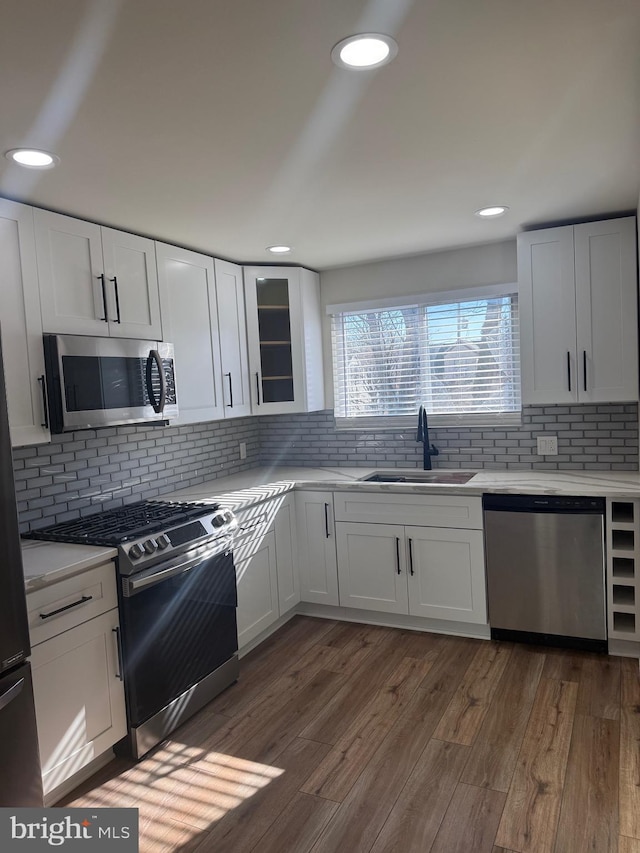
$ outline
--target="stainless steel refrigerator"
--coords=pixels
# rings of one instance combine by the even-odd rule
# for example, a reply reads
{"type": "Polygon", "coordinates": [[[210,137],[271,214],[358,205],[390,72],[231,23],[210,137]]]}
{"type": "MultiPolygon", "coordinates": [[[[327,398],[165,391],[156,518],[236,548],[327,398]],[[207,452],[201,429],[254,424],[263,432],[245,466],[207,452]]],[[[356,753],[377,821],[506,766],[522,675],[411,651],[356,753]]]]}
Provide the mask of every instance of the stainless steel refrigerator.
{"type": "Polygon", "coordinates": [[[0,807],[43,806],[42,785],[30,665],[28,659],[30,648],[24,578],[23,574],[5,386],[0,347],[0,807]]]}

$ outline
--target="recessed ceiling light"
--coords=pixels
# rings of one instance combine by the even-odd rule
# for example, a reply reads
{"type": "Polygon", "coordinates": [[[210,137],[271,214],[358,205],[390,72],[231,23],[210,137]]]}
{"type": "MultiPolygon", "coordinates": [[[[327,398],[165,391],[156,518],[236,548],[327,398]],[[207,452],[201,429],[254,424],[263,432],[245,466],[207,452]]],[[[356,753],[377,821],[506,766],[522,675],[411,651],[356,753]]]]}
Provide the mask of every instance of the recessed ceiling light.
{"type": "Polygon", "coordinates": [[[367,33],[351,36],[340,41],[332,49],[331,56],[334,63],[340,67],[352,69],[364,69],[377,68],[390,62],[396,55],[398,51],[398,45],[392,38],[386,35],[373,33],[367,33]]]}
{"type": "Polygon", "coordinates": [[[276,245],[267,247],[267,250],[275,254],[282,254],[287,253],[291,251],[291,247],[284,245],[276,245]]]}
{"type": "Polygon", "coordinates": [[[5,157],[13,161],[22,166],[29,168],[43,169],[52,168],[60,162],[59,157],[47,151],[36,149],[19,148],[10,150],[5,153],[5,157]]]}
{"type": "Polygon", "coordinates": [[[509,208],[506,206],[497,205],[495,206],[486,207],[475,211],[475,215],[476,215],[482,218],[495,218],[504,215],[509,208]]]}

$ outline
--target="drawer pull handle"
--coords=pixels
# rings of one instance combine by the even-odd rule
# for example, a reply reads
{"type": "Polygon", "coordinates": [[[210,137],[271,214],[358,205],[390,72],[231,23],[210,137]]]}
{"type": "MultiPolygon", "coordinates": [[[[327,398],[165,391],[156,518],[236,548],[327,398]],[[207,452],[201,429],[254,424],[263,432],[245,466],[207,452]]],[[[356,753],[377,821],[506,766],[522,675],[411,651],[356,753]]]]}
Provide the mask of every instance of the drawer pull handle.
{"type": "Polygon", "coordinates": [[[66,611],[70,609],[83,604],[93,599],[93,596],[89,595],[90,596],[83,596],[78,600],[60,608],[48,613],[40,613],[39,615],[42,620],[47,619],[66,611]]]}
{"type": "Polygon", "coordinates": [[[412,577],[415,573],[414,571],[413,560],[413,542],[411,538],[409,538],[408,541],[409,558],[410,574],[412,577]]]}
{"type": "Polygon", "coordinates": [[[324,502],[324,507],[325,529],[325,534],[326,538],[330,538],[329,519],[329,504],[324,502]]]}
{"type": "Polygon", "coordinates": [[[402,574],[401,573],[400,560],[400,538],[396,536],[396,570],[398,575],[402,574]]]}

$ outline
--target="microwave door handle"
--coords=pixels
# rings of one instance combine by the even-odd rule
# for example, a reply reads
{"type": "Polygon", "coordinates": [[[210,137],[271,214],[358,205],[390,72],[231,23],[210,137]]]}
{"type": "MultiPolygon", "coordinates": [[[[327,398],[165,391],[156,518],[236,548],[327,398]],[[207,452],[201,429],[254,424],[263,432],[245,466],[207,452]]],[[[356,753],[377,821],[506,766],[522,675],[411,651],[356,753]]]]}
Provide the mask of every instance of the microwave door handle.
{"type": "Polygon", "coordinates": [[[166,380],[160,355],[157,349],[152,349],[147,357],[146,372],[147,391],[153,409],[155,413],[159,414],[163,412],[166,401],[166,380]],[[161,386],[160,397],[157,402],[153,391],[152,378],[153,366],[154,362],[157,367],[160,379],[161,386]]]}

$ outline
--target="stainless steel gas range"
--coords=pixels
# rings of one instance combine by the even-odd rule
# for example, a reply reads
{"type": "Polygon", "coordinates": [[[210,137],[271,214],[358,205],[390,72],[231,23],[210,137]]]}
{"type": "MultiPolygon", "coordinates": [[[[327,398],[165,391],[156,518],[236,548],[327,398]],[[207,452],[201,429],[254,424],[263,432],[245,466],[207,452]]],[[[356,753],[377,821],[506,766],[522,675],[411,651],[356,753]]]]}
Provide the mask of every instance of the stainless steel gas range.
{"type": "Polygon", "coordinates": [[[113,546],[118,548],[117,568],[120,622],[118,645],[125,692],[129,733],[116,749],[138,759],[238,678],[236,610],[237,598],[232,546],[237,521],[233,513],[216,505],[154,501],[145,501],[34,531],[28,537],[52,541],[113,546]]]}

